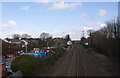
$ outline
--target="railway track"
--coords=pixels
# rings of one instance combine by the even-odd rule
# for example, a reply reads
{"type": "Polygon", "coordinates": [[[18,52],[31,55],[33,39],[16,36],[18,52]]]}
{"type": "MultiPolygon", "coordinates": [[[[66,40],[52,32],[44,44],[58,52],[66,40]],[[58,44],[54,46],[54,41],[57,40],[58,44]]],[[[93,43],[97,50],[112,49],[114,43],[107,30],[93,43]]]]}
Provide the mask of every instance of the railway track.
{"type": "Polygon", "coordinates": [[[63,63],[62,65],[57,76],[58,76],[58,78],[62,76],[76,76],[78,78],[80,76],[84,77],[83,76],[85,77],[83,78],[87,78],[89,76],[99,76],[98,72],[96,68],[93,67],[95,67],[90,60],[90,58],[87,54],[87,53],[82,52],[81,48],[77,45],[76,44],[73,48],[72,46],[72,50],[67,54],[70,54],[66,57],[67,58],[65,63],[64,61],[64,65],[63,63]]]}
{"type": "MultiPolygon", "coordinates": [[[[97,77],[98,76],[100,78],[100,76],[101,76],[99,71],[98,71],[96,66],[92,61],[92,60],[88,54],[86,53],[85,53],[89,63],[95,72],[97,77]]],[[[82,45],[81,47],[83,48],[82,45]]]]}
{"type": "Polygon", "coordinates": [[[72,51],[70,51],[69,56],[70,58],[66,61],[68,62],[65,62],[62,66],[62,67],[59,72],[58,74],[58,78],[62,76],[70,76],[71,74],[71,69],[75,55],[75,52],[73,47],[72,46],[72,51]]]}
{"type": "MultiPolygon", "coordinates": [[[[82,63],[84,70],[83,69],[85,77],[86,78],[87,78],[86,66],[84,62],[84,59],[81,51],[79,51],[79,55],[81,56],[82,63]]],[[[80,59],[80,58],[79,57],[79,59],[80,59]]]]}

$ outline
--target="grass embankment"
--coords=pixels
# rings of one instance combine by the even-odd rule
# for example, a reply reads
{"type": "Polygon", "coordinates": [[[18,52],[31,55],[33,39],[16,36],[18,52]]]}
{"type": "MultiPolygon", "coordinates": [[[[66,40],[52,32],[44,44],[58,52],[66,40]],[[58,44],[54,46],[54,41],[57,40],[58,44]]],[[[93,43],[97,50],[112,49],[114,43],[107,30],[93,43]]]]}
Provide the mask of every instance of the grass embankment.
{"type": "Polygon", "coordinates": [[[48,76],[46,75],[52,72],[49,72],[50,70],[54,65],[57,60],[60,60],[58,59],[62,57],[66,54],[66,50],[65,50],[62,48],[58,48],[55,50],[55,54],[46,56],[45,58],[38,58],[39,63],[39,67],[36,73],[36,74],[33,75],[40,76],[48,76]]]}
{"type": "Polygon", "coordinates": [[[99,53],[94,50],[95,49],[89,48],[85,48],[85,49],[87,53],[90,58],[91,61],[92,59],[92,61],[96,66],[101,76],[119,76],[119,65],[115,58],[111,58],[102,54],[99,53]]]}

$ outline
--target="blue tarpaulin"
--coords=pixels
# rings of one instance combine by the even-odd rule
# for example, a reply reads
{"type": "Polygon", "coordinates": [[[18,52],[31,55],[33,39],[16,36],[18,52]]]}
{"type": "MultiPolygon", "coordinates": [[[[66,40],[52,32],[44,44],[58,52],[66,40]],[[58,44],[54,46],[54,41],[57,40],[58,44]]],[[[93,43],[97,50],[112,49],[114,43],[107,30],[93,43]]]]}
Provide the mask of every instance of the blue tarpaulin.
{"type": "Polygon", "coordinates": [[[45,52],[38,52],[38,58],[42,58],[42,57],[46,56],[45,52]]]}
{"type": "Polygon", "coordinates": [[[26,53],[33,56],[35,54],[31,53],[26,53]]]}
{"type": "MultiPolygon", "coordinates": [[[[33,53],[26,53],[22,52],[22,53],[19,54],[21,55],[26,54],[31,55],[35,57],[41,58],[45,56],[46,56],[45,52],[41,52],[33,53]]],[[[49,54],[51,52],[47,52],[49,56],[49,54]]]]}
{"type": "Polygon", "coordinates": [[[34,57],[38,57],[38,53],[34,53],[33,55],[34,57]]]}
{"type": "Polygon", "coordinates": [[[21,53],[19,54],[21,55],[26,54],[28,54],[23,52],[21,53]]]}

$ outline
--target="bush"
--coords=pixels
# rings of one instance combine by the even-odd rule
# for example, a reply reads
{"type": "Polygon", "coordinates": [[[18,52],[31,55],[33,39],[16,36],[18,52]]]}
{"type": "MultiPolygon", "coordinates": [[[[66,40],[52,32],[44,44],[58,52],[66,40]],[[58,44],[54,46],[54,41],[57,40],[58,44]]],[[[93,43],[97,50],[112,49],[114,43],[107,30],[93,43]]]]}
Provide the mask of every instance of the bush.
{"type": "Polygon", "coordinates": [[[22,55],[16,58],[16,59],[12,61],[11,68],[13,72],[15,72],[19,70],[21,70],[23,75],[26,76],[28,76],[34,74],[34,73],[38,67],[38,62],[37,58],[33,57],[35,56],[27,55],[22,55]]]}
{"type": "Polygon", "coordinates": [[[52,56],[46,56],[46,58],[40,58],[39,61],[39,69],[41,69],[37,71],[41,72],[49,70],[50,67],[54,65],[55,61],[54,57],[52,56]]]}
{"type": "Polygon", "coordinates": [[[65,50],[61,47],[57,47],[59,48],[56,48],[54,56],[55,59],[58,60],[58,58],[62,57],[65,53],[67,51],[65,50]]]}

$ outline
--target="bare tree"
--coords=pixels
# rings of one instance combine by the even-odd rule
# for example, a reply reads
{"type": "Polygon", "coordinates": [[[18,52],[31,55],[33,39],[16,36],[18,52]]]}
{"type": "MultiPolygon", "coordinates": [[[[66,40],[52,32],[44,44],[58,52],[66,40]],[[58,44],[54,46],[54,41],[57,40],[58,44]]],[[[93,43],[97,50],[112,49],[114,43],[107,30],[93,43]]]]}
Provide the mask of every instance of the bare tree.
{"type": "Polygon", "coordinates": [[[21,37],[21,38],[26,39],[31,38],[31,35],[26,34],[28,33],[23,33],[21,37]]]}
{"type": "Polygon", "coordinates": [[[70,37],[70,35],[68,33],[65,37],[66,42],[67,41],[71,40],[70,37]]]}
{"type": "Polygon", "coordinates": [[[93,31],[92,29],[88,30],[87,29],[87,33],[90,37],[93,31]]]}
{"type": "Polygon", "coordinates": [[[43,40],[45,40],[50,37],[51,37],[53,36],[49,33],[46,33],[44,32],[40,34],[40,38],[43,40]]]}
{"type": "Polygon", "coordinates": [[[120,29],[119,22],[120,22],[118,18],[116,19],[115,19],[106,23],[107,27],[105,27],[102,29],[102,33],[104,33],[105,34],[107,38],[119,38],[120,36],[120,29]]]}
{"type": "Polygon", "coordinates": [[[99,30],[92,33],[89,39],[90,39],[92,47],[93,47],[98,51],[106,55],[114,57],[119,58],[120,54],[119,51],[120,53],[120,47],[119,49],[120,43],[120,21],[117,17],[117,19],[115,19],[106,23],[106,27],[103,28],[99,30]]]}
{"type": "Polygon", "coordinates": [[[20,39],[21,35],[17,34],[14,34],[12,35],[13,39],[20,39]]]}

